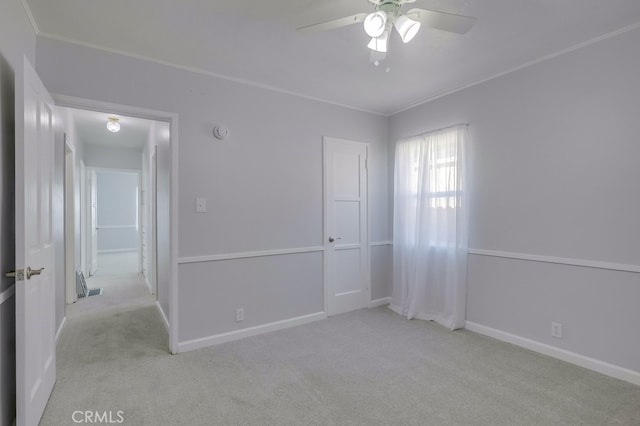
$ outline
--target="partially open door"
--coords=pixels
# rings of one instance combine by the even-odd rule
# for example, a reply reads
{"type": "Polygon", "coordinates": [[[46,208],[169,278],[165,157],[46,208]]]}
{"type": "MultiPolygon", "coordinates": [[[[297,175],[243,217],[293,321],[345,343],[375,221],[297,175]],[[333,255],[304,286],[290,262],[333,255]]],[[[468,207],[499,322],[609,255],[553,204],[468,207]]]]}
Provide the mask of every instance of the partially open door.
{"type": "Polygon", "coordinates": [[[52,187],[54,168],[54,102],[31,65],[25,57],[22,71],[16,73],[15,106],[15,171],[16,269],[13,273],[16,280],[16,425],[21,426],[30,426],[38,424],[56,380],[55,343],[55,261],[52,234],[52,187]]]}

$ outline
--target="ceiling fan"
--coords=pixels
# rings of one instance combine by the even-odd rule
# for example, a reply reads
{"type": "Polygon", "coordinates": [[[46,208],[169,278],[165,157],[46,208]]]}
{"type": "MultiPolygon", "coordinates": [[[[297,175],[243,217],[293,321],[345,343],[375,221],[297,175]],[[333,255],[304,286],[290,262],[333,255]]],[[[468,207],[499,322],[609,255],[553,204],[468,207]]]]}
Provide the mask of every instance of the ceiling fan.
{"type": "Polygon", "coordinates": [[[461,34],[465,33],[476,23],[476,18],[427,9],[415,8],[408,10],[404,14],[401,10],[404,4],[415,2],[417,0],[367,0],[375,6],[372,13],[362,13],[309,25],[299,28],[298,31],[324,31],[358,23],[364,23],[364,30],[371,38],[367,46],[372,51],[371,62],[383,60],[387,52],[389,41],[393,28],[395,28],[403,42],[407,43],[414,38],[422,25],[439,30],[461,34]]]}

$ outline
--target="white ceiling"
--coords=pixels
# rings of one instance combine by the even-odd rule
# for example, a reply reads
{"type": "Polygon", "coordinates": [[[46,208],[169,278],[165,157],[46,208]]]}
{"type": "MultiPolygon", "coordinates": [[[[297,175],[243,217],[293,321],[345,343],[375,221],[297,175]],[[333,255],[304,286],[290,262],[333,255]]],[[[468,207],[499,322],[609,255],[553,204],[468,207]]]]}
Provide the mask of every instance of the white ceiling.
{"type": "Polygon", "coordinates": [[[152,121],[143,119],[113,114],[62,107],[72,118],[76,132],[76,138],[83,143],[93,145],[100,145],[114,147],[122,147],[142,149],[148,140],[150,130],[152,121]],[[117,133],[113,133],[107,130],[106,125],[109,117],[117,117],[121,126],[121,130],[117,133]]]}
{"type": "Polygon", "coordinates": [[[366,0],[160,0],[82,0],[25,0],[31,10],[40,35],[76,41],[186,67],[374,112],[390,114],[439,95],[489,78],[601,36],[640,23],[640,0],[420,0],[404,8],[420,7],[477,17],[477,23],[466,35],[459,35],[423,28],[409,44],[403,45],[397,36],[392,37],[388,59],[378,69],[369,63],[368,39],[360,24],[320,33],[302,33],[294,30],[300,26],[371,10],[373,6],[366,0]]]}

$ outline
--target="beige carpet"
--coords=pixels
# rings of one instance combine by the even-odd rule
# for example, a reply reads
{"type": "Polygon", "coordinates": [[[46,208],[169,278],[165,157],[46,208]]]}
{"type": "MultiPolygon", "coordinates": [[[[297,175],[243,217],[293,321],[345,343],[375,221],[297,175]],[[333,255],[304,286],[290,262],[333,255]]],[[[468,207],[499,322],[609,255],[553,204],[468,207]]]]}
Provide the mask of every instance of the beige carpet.
{"type": "Polygon", "coordinates": [[[58,346],[58,380],[42,420],[41,425],[73,425],[73,411],[111,412],[114,420],[119,410],[126,425],[555,425],[640,425],[640,387],[599,374],[467,331],[450,332],[432,323],[406,320],[385,308],[367,309],[336,316],[323,321],[178,355],[167,354],[167,336],[155,306],[113,307],[69,319],[58,346]]]}
{"type": "Polygon", "coordinates": [[[123,309],[146,306],[155,304],[155,297],[151,295],[143,276],[139,271],[137,252],[125,252],[123,253],[99,253],[98,258],[98,266],[97,273],[93,276],[86,278],[87,288],[92,289],[103,288],[102,295],[85,298],[80,298],[73,304],[67,306],[66,315],[68,320],[84,315],[97,313],[104,310],[123,309]]]}

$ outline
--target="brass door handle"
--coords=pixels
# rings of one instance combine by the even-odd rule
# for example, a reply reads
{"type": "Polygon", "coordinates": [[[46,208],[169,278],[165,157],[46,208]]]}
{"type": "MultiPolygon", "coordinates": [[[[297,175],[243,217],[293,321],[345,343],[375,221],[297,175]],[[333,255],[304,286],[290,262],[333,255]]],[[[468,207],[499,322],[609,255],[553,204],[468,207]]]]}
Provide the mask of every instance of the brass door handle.
{"type": "Polygon", "coordinates": [[[39,269],[32,269],[31,267],[27,267],[26,274],[27,279],[28,279],[32,278],[30,277],[36,275],[40,275],[45,268],[43,267],[39,269]]]}

